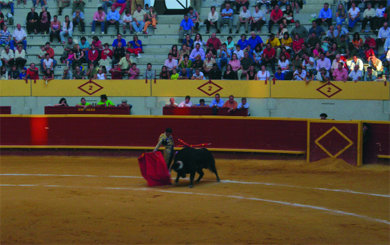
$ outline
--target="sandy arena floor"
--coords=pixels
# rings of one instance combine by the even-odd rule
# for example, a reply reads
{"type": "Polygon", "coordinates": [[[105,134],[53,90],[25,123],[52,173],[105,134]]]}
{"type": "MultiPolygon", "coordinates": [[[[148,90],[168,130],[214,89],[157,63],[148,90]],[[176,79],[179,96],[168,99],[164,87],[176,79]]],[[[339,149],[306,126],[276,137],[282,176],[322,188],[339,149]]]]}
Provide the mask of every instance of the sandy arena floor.
{"type": "Polygon", "coordinates": [[[390,166],[372,165],[355,168],[340,161],[324,161],[317,163],[307,164],[302,161],[260,160],[227,160],[217,159],[217,166],[222,182],[215,182],[215,176],[209,171],[205,171],[205,180],[191,189],[187,186],[189,180],[181,180],[180,185],[155,188],[149,188],[141,176],[136,158],[90,157],[66,157],[62,156],[32,157],[2,156],[0,176],[1,212],[1,244],[124,244],[145,243],[180,244],[184,243],[211,244],[253,243],[260,244],[390,244],[390,166]]]}

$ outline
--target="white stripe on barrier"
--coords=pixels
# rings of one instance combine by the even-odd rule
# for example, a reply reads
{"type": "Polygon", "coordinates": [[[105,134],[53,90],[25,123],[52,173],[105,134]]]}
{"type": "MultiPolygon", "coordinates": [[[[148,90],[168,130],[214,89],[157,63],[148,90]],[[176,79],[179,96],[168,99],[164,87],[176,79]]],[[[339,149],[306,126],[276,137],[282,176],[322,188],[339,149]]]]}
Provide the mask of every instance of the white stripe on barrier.
{"type": "MultiPolygon", "coordinates": [[[[335,189],[316,187],[309,187],[293,185],[275,183],[265,182],[252,182],[232,180],[221,180],[222,183],[244,184],[247,185],[260,185],[271,186],[284,187],[302,189],[321,190],[319,191],[337,192],[353,194],[379,197],[390,198],[390,195],[386,194],[370,193],[365,192],[361,192],[345,189],[335,189]]],[[[101,178],[118,178],[139,179],[143,178],[140,176],[110,176],[88,175],[80,175],[74,174],[76,175],[66,174],[30,174],[8,173],[0,174],[0,176],[35,176],[42,177],[40,176],[55,177],[78,177],[101,178]]]]}
{"type": "Polygon", "coordinates": [[[331,209],[324,207],[290,202],[259,198],[253,197],[249,197],[233,195],[227,195],[208,193],[187,192],[183,191],[175,191],[165,190],[153,188],[145,188],[123,187],[98,187],[72,186],[50,185],[21,184],[0,184],[0,187],[35,187],[58,188],[72,188],[83,189],[116,190],[146,191],[167,193],[174,194],[194,195],[201,196],[215,197],[230,198],[235,199],[256,201],[268,203],[277,204],[285,206],[289,206],[317,210],[326,212],[336,214],[347,216],[351,216],[369,221],[390,225],[390,221],[381,219],[374,218],[367,216],[349,212],[339,210],[331,209]]]}

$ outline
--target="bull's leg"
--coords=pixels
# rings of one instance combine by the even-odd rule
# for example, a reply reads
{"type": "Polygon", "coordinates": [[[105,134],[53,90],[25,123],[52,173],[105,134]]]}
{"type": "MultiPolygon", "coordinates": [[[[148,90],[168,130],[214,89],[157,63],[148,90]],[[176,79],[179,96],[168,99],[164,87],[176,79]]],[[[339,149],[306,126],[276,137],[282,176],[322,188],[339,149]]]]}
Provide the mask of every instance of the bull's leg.
{"type": "Polygon", "coordinates": [[[214,166],[214,169],[211,171],[214,172],[216,176],[216,179],[219,183],[220,181],[220,179],[217,172],[217,170],[214,166]]]}
{"type": "Polygon", "coordinates": [[[190,173],[190,183],[189,187],[192,188],[193,186],[193,181],[195,176],[195,172],[196,171],[190,173]]]}
{"type": "Polygon", "coordinates": [[[197,180],[196,181],[198,184],[204,175],[204,171],[203,173],[202,169],[201,169],[197,171],[199,174],[199,176],[197,180]]]}
{"type": "Polygon", "coordinates": [[[175,184],[177,184],[179,180],[180,175],[179,174],[178,172],[177,175],[177,176],[175,180],[175,184]]]}

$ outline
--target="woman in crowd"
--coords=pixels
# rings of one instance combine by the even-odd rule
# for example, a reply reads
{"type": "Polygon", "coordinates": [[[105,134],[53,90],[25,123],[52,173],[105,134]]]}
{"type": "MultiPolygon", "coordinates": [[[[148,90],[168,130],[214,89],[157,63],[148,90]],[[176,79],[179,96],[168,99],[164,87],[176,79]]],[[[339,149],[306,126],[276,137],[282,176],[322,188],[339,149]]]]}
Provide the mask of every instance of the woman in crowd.
{"type": "Polygon", "coordinates": [[[62,106],[66,107],[70,106],[67,104],[67,100],[65,98],[61,98],[59,101],[59,103],[54,105],[55,106],[62,106]]]}
{"type": "Polygon", "coordinates": [[[42,7],[42,13],[41,11],[39,20],[40,18],[39,25],[40,23],[39,30],[42,34],[50,33],[49,32],[49,31],[51,24],[51,16],[49,12],[48,12],[46,7],[42,7]]]}
{"type": "Polygon", "coordinates": [[[246,80],[255,80],[256,78],[256,72],[255,67],[254,65],[250,65],[249,68],[249,70],[246,75],[246,80]]]}
{"type": "Polygon", "coordinates": [[[60,36],[61,28],[61,24],[56,14],[53,18],[53,21],[51,22],[50,29],[50,42],[53,42],[54,38],[57,38],[60,43],[61,41],[60,36]]]}
{"type": "Polygon", "coordinates": [[[231,65],[229,63],[226,68],[226,70],[223,75],[223,79],[228,80],[238,80],[238,77],[236,72],[234,71],[233,70],[231,65]]]}
{"type": "Polygon", "coordinates": [[[229,65],[231,65],[231,67],[234,72],[238,72],[239,69],[240,71],[241,65],[240,60],[238,60],[237,55],[238,54],[233,53],[232,58],[229,62],[229,65]]]}
{"type": "Polygon", "coordinates": [[[264,65],[262,65],[261,68],[262,69],[258,71],[256,75],[256,80],[261,80],[266,81],[270,79],[270,72],[266,70],[266,66],[264,65]]]}
{"type": "Polygon", "coordinates": [[[73,31],[73,24],[70,20],[68,15],[66,15],[65,18],[65,20],[62,25],[62,32],[61,30],[60,34],[61,41],[64,45],[65,41],[65,36],[67,36],[72,37],[73,31]]]}
{"type": "Polygon", "coordinates": [[[200,44],[200,48],[203,48],[204,50],[204,46],[207,44],[202,40],[202,38],[201,34],[198,33],[195,35],[194,46],[199,43],[200,44]]]}
{"type": "Polygon", "coordinates": [[[172,58],[178,60],[179,60],[180,56],[178,49],[176,44],[172,45],[171,49],[169,53],[170,53],[172,54],[172,58]]]}
{"type": "Polygon", "coordinates": [[[336,24],[339,25],[343,25],[347,17],[347,14],[345,8],[343,4],[339,4],[337,9],[336,12],[336,24]]]}
{"type": "Polygon", "coordinates": [[[283,16],[282,21],[285,26],[286,26],[291,23],[294,23],[293,15],[293,11],[291,5],[287,4],[289,5],[286,5],[286,9],[283,12],[283,16]]]}
{"type": "Polygon", "coordinates": [[[168,70],[166,66],[162,66],[162,68],[160,74],[160,79],[170,79],[170,75],[168,70]]]}
{"type": "Polygon", "coordinates": [[[187,74],[190,78],[192,75],[192,71],[191,66],[192,68],[192,62],[189,58],[189,55],[185,54],[184,57],[184,59],[179,63],[178,67],[182,69],[183,68],[187,69],[186,70],[186,76],[187,74]]]}

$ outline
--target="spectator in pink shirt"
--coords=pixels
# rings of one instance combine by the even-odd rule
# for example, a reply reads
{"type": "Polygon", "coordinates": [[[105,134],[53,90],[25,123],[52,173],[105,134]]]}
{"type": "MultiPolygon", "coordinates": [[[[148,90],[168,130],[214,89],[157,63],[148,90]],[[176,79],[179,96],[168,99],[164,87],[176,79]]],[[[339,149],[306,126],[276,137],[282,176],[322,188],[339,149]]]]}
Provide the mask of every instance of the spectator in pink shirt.
{"type": "Polygon", "coordinates": [[[139,74],[140,74],[140,70],[137,68],[136,63],[133,63],[130,68],[128,72],[129,76],[129,79],[133,80],[138,78],[139,74]]]}
{"type": "Polygon", "coordinates": [[[229,63],[231,66],[234,72],[236,72],[241,68],[241,64],[239,59],[238,61],[237,55],[234,53],[233,52],[232,58],[229,62],[229,63]]]}
{"type": "Polygon", "coordinates": [[[95,12],[93,16],[92,27],[92,34],[96,33],[95,32],[95,27],[96,25],[100,25],[101,26],[101,30],[102,34],[104,34],[105,28],[104,24],[105,22],[106,15],[101,6],[100,8],[99,6],[98,11],[95,12]]]}
{"type": "Polygon", "coordinates": [[[345,81],[343,82],[347,81],[348,77],[348,73],[346,69],[344,68],[343,63],[340,62],[338,65],[338,69],[336,69],[334,70],[332,76],[333,74],[333,79],[336,81],[345,81]]]}

